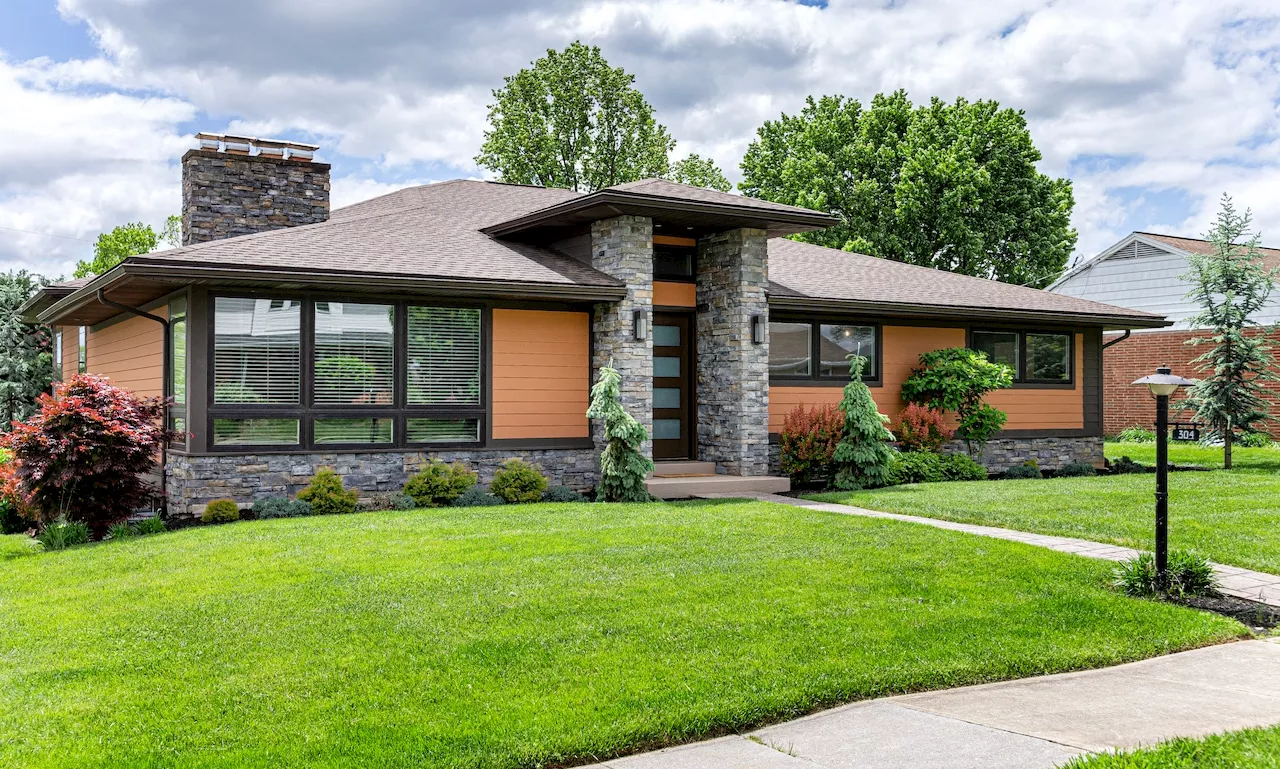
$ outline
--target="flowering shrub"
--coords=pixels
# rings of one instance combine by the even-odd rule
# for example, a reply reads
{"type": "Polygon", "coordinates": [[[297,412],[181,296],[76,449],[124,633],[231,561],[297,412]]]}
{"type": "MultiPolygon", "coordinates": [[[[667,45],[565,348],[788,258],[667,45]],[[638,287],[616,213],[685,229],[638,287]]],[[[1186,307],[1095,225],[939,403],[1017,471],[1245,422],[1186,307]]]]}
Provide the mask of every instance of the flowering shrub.
{"type": "Polygon", "coordinates": [[[153,467],[162,444],[179,436],[162,427],[163,403],[159,398],[141,398],[112,384],[104,377],[82,373],[57,386],[53,396],[41,395],[37,413],[24,423],[15,423],[12,432],[0,439],[0,444],[13,454],[12,471],[5,488],[19,501],[25,512],[47,525],[61,517],[87,524],[97,539],[103,536],[111,524],[125,519],[148,498],[153,489],[142,478],[153,467]]]}
{"type": "Polygon", "coordinates": [[[918,404],[911,403],[902,411],[896,434],[905,451],[924,451],[935,452],[954,436],[954,431],[946,426],[943,411],[918,404]]]}
{"type": "Polygon", "coordinates": [[[797,484],[806,484],[828,478],[834,452],[843,432],[844,416],[834,404],[827,404],[821,407],[807,408],[802,404],[793,409],[785,418],[779,440],[781,469],[797,484]]]}

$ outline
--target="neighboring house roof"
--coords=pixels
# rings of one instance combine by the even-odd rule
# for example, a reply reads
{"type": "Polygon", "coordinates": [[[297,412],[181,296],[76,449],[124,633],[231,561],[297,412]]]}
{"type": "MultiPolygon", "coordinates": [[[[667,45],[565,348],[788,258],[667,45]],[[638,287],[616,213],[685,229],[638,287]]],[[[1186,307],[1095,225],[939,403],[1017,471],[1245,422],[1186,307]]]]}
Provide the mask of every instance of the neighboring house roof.
{"type": "MultiPolygon", "coordinates": [[[[552,245],[558,230],[625,213],[659,212],[672,234],[690,235],[734,225],[802,232],[837,221],[824,213],[648,178],[593,193],[460,179],[405,189],[334,211],[326,222],[235,237],[133,257],[103,275],[88,280],[32,310],[47,322],[55,317],[64,323],[95,323],[113,311],[96,303],[99,288],[115,300],[135,307],[195,281],[286,290],[309,286],[352,291],[434,292],[460,296],[494,296],[588,302],[617,300],[626,294],[622,283],[552,245]]],[[[1161,326],[1160,317],[1021,287],[947,273],[775,238],[769,244],[772,301],[813,306],[816,299],[852,311],[971,315],[978,309],[984,317],[1031,318],[1072,322],[1084,320],[1122,326],[1161,326]]]]}
{"type": "MultiPolygon", "coordinates": [[[[1205,255],[1213,255],[1215,252],[1213,244],[1206,240],[1138,231],[1136,234],[1170,245],[1187,252],[1205,255]]],[[[1259,249],[1262,263],[1269,268],[1280,267],[1280,249],[1261,247],[1259,249]]]]}

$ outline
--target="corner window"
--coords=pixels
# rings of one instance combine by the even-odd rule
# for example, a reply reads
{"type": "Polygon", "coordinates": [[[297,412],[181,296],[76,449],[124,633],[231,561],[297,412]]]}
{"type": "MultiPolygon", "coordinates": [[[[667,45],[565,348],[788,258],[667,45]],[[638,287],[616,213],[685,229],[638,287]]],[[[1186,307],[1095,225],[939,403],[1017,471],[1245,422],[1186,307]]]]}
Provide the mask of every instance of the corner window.
{"type": "Polygon", "coordinates": [[[299,303],[291,301],[220,297],[215,300],[214,373],[214,404],[298,404],[300,400],[300,364],[301,315],[299,303]]]}
{"type": "Polygon", "coordinates": [[[863,371],[863,381],[876,381],[879,377],[878,325],[863,323],[793,321],[770,321],[769,326],[769,367],[771,380],[802,380],[847,382],[849,375],[849,355],[858,355],[868,359],[863,371]]]}
{"type": "Polygon", "coordinates": [[[187,397],[187,312],[185,299],[174,299],[169,306],[171,344],[170,349],[170,390],[175,405],[185,405],[187,397]]]}
{"type": "Polygon", "coordinates": [[[1067,333],[991,330],[976,330],[972,332],[971,348],[985,353],[990,360],[1007,365],[1014,371],[1014,382],[1032,384],[1070,384],[1073,380],[1072,354],[1073,340],[1072,335],[1067,333]]]}
{"type": "Polygon", "coordinates": [[[53,347],[53,376],[56,381],[62,379],[63,373],[63,331],[60,329],[54,332],[53,347]]]}
{"type": "Polygon", "coordinates": [[[77,371],[82,374],[87,372],[87,339],[88,327],[83,325],[78,327],[77,362],[77,371]]]}

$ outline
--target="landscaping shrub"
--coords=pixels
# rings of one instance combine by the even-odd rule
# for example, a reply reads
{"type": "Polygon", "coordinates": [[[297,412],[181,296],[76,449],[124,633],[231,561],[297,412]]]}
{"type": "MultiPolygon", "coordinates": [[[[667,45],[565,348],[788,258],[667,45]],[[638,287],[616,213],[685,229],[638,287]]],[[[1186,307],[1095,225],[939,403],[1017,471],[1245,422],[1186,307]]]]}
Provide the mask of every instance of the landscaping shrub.
{"type": "Polygon", "coordinates": [[[972,480],[983,480],[987,478],[986,470],[968,456],[961,454],[944,455],[931,452],[902,452],[892,458],[890,468],[890,479],[893,484],[920,483],[972,480]]]}
{"type": "Polygon", "coordinates": [[[1132,460],[1129,456],[1122,456],[1121,458],[1110,463],[1110,469],[1115,474],[1126,474],[1152,472],[1155,469],[1132,460]]]}
{"type": "Polygon", "coordinates": [[[944,455],[944,461],[942,468],[945,481],[979,481],[988,479],[987,469],[965,454],[944,455]]]}
{"type": "Polygon", "coordinates": [[[1269,448],[1273,446],[1273,440],[1269,434],[1262,432],[1247,432],[1240,435],[1237,440],[1238,446],[1249,448],[1269,448]]]}
{"type": "Polygon", "coordinates": [[[496,473],[489,491],[509,503],[530,503],[539,501],[547,488],[549,482],[538,469],[520,459],[510,459],[496,473]]]}
{"type": "Polygon", "coordinates": [[[459,462],[449,464],[439,461],[431,461],[409,479],[404,488],[404,494],[412,498],[417,506],[426,507],[446,506],[477,483],[477,475],[459,462]]]}
{"type": "Polygon", "coordinates": [[[332,468],[321,468],[313,478],[309,486],[298,493],[298,499],[308,503],[314,514],[321,515],[355,513],[358,505],[358,494],[353,490],[345,490],[341,477],[332,468]]]}
{"type": "Polygon", "coordinates": [[[1131,443],[1154,443],[1157,437],[1155,432],[1149,429],[1137,426],[1133,426],[1125,429],[1110,439],[1114,442],[1131,443]]]}
{"type": "Polygon", "coordinates": [[[238,521],[241,517],[241,512],[236,502],[230,499],[220,499],[211,501],[207,504],[200,520],[206,524],[238,521]]]}
{"type": "Polygon", "coordinates": [[[255,518],[260,519],[303,517],[313,515],[312,505],[302,500],[292,500],[282,497],[272,497],[255,501],[251,511],[255,518]]]}
{"type": "Polygon", "coordinates": [[[81,521],[68,521],[64,519],[59,519],[45,527],[36,537],[40,542],[45,550],[63,550],[69,547],[86,543],[90,540],[90,531],[88,525],[81,521]]]}
{"type": "Polygon", "coordinates": [[[501,505],[506,504],[504,500],[490,493],[486,488],[479,486],[474,486],[455,499],[451,506],[458,507],[477,507],[501,505]]]}
{"type": "Polygon", "coordinates": [[[889,467],[892,455],[888,442],[893,440],[893,436],[885,426],[889,419],[879,412],[868,387],[862,380],[861,373],[868,359],[850,354],[850,383],[844,387],[840,410],[845,415],[841,438],[833,455],[833,486],[842,490],[880,487],[890,483],[889,467]]]}
{"type": "Polygon", "coordinates": [[[37,413],[24,423],[18,423],[0,441],[13,455],[11,491],[19,497],[25,512],[45,524],[61,517],[86,523],[97,537],[103,535],[110,524],[125,519],[146,501],[152,490],[142,477],[155,465],[155,457],[163,443],[179,435],[162,427],[162,400],[138,397],[113,385],[104,377],[82,373],[57,386],[53,396],[41,395],[37,413]]]}
{"type": "MultiPolygon", "coordinates": [[[[1212,567],[1204,557],[1187,551],[1175,550],[1168,554],[1168,574],[1169,578],[1168,595],[1177,598],[1213,595],[1217,592],[1218,582],[1212,567]]],[[[1157,576],[1154,554],[1143,553],[1136,557],[1120,563],[1115,568],[1113,585],[1129,596],[1146,597],[1157,595],[1157,576]]]]}
{"type": "Polygon", "coordinates": [[[548,487],[542,497],[542,501],[549,502],[588,502],[587,497],[575,490],[567,486],[557,485],[548,487]]]}
{"type": "Polygon", "coordinates": [[[157,516],[140,520],[136,525],[136,530],[139,535],[149,535],[166,532],[167,528],[166,525],[162,519],[157,516]]]}
{"type": "Polygon", "coordinates": [[[1071,462],[1060,467],[1054,471],[1054,477],[1080,477],[1095,476],[1097,472],[1096,468],[1091,464],[1080,462],[1071,462]]]}
{"type": "Polygon", "coordinates": [[[23,533],[36,527],[36,522],[23,515],[21,500],[17,490],[17,483],[10,455],[7,450],[0,448],[0,534],[14,534],[23,533]]]}
{"type": "Polygon", "coordinates": [[[845,415],[833,404],[808,409],[801,403],[785,417],[779,439],[781,471],[790,477],[795,484],[802,485],[829,479],[834,452],[843,432],[845,415]]]}
{"type": "Polygon", "coordinates": [[[591,401],[586,413],[587,419],[600,419],[604,421],[603,431],[606,444],[600,459],[601,474],[596,499],[608,502],[645,502],[651,500],[644,480],[654,468],[653,462],[639,451],[648,436],[647,430],[625,411],[621,403],[620,388],[621,375],[611,367],[600,367],[598,380],[590,391],[591,401]]]}
{"type": "Polygon", "coordinates": [[[945,415],[942,411],[911,402],[900,414],[896,436],[906,452],[932,451],[936,452],[948,441],[954,437],[954,431],[945,425],[945,415]]]}
{"type": "Polygon", "coordinates": [[[1003,477],[1007,479],[1038,479],[1043,477],[1038,465],[1031,461],[1021,465],[1012,467],[1008,469],[1003,473],[1003,477]]]}
{"type": "Polygon", "coordinates": [[[1004,426],[1006,414],[982,402],[987,393],[1012,386],[1013,372],[1007,365],[990,362],[984,353],[964,348],[948,348],[924,353],[919,357],[921,367],[914,369],[902,386],[902,397],[904,401],[943,411],[954,411],[957,415],[959,426],[956,434],[964,440],[970,453],[979,450],[1004,426]]]}
{"type": "Polygon", "coordinates": [[[419,506],[416,500],[412,496],[405,494],[396,494],[391,495],[390,502],[388,509],[397,510],[410,510],[415,509],[419,506]]]}
{"type": "Polygon", "coordinates": [[[111,540],[121,540],[133,538],[139,534],[135,527],[127,522],[120,522],[111,525],[108,529],[107,534],[107,538],[111,540]]]}

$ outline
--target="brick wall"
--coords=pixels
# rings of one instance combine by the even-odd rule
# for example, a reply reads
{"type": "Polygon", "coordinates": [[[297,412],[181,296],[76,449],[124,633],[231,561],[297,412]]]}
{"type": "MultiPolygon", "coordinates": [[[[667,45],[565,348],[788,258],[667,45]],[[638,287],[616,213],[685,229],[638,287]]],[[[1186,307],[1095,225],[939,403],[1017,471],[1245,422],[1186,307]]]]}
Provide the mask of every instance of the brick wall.
{"type": "MultiPolygon", "coordinates": [[[[1169,365],[1175,374],[1194,379],[1200,376],[1190,362],[1209,349],[1204,345],[1193,347],[1184,342],[1204,332],[1179,330],[1170,331],[1136,332],[1126,339],[1104,350],[1104,433],[1111,435],[1131,426],[1152,427],[1155,417],[1154,401],[1144,387],[1131,384],[1137,379],[1151,373],[1160,365],[1169,365]]],[[[1280,416],[1280,383],[1270,383],[1268,387],[1273,414],[1280,416]]],[[[1192,419],[1193,413],[1175,414],[1170,420],[1192,419]]],[[[1273,424],[1269,427],[1272,434],[1280,438],[1280,425],[1273,424]]],[[[1103,343],[1118,338],[1120,334],[1107,334],[1103,343]]],[[[1280,347],[1280,335],[1274,335],[1275,344],[1280,347]]]]}

